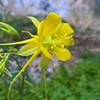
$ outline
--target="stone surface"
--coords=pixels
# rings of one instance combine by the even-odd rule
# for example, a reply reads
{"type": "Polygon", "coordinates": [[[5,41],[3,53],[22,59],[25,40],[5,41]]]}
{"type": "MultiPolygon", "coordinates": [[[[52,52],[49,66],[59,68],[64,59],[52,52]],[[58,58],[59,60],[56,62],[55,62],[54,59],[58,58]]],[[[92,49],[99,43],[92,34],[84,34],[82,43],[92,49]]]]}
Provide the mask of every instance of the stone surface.
{"type": "MultiPolygon", "coordinates": [[[[59,13],[61,16],[65,17],[68,13],[69,6],[68,1],[70,0],[29,0],[31,1],[27,0],[2,0],[2,3],[5,9],[11,13],[9,14],[16,15],[35,15],[35,16],[43,14],[44,15],[51,11],[53,11],[59,13]]],[[[4,10],[0,11],[3,13],[2,11],[4,10]]]]}

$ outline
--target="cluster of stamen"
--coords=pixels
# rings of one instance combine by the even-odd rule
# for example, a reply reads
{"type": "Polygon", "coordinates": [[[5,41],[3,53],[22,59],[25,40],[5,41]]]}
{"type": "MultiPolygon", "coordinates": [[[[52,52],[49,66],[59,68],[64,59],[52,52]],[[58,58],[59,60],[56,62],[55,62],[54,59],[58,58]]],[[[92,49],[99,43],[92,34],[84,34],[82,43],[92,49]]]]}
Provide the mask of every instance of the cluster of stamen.
{"type": "Polygon", "coordinates": [[[63,42],[67,42],[67,41],[72,39],[72,36],[69,36],[65,33],[66,34],[62,34],[64,38],[62,38],[57,34],[50,35],[45,37],[42,43],[42,45],[46,46],[47,47],[52,50],[58,46],[59,47],[64,48],[64,46],[63,42]]]}

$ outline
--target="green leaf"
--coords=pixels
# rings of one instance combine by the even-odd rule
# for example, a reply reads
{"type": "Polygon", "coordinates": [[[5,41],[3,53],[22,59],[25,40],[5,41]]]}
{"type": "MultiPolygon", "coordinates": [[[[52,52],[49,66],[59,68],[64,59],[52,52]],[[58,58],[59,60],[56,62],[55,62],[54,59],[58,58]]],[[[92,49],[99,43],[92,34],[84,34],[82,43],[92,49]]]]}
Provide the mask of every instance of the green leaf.
{"type": "Polygon", "coordinates": [[[11,35],[14,35],[19,36],[19,35],[16,29],[14,28],[10,25],[6,23],[2,22],[0,22],[0,30],[1,30],[11,35]]]}
{"type": "Polygon", "coordinates": [[[30,16],[27,17],[33,22],[33,23],[36,27],[37,29],[38,27],[40,22],[34,17],[30,16]]]}
{"type": "Polygon", "coordinates": [[[22,47],[18,52],[17,54],[21,56],[29,56],[33,54],[37,49],[36,45],[35,47],[33,43],[28,43],[30,44],[27,44],[23,46],[22,47]]]}
{"type": "Polygon", "coordinates": [[[1,59],[0,64],[0,74],[1,76],[4,71],[5,69],[6,62],[9,56],[9,54],[5,54],[3,58],[1,59]]]}

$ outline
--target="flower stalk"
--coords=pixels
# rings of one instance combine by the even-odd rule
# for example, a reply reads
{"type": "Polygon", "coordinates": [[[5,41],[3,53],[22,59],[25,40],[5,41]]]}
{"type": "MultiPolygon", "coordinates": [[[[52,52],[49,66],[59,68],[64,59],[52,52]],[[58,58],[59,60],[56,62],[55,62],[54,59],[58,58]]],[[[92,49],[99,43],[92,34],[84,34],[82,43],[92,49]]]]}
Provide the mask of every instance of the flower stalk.
{"type": "Polygon", "coordinates": [[[48,100],[48,92],[47,88],[46,75],[46,68],[43,69],[42,67],[42,81],[44,94],[45,100],[48,100]]]}
{"type": "Polygon", "coordinates": [[[38,52],[37,52],[30,57],[30,58],[22,68],[18,73],[13,79],[10,84],[9,88],[8,89],[8,94],[7,99],[10,100],[10,94],[12,86],[18,77],[25,71],[28,66],[34,59],[38,54],[38,52]]]}
{"type": "Polygon", "coordinates": [[[42,75],[42,83],[43,87],[42,85],[43,89],[44,95],[45,100],[48,100],[48,95],[47,84],[47,80],[46,73],[48,65],[50,62],[50,60],[46,58],[46,57],[42,55],[41,57],[41,61],[40,65],[41,63],[42,75]]]}

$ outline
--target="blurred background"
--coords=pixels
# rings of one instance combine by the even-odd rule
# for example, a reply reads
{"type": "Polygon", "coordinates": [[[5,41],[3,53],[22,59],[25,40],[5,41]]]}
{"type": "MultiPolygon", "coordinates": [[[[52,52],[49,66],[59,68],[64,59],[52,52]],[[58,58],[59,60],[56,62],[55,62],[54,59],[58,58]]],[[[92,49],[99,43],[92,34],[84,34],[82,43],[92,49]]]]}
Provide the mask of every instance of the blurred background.
{"type": "MultiPolygon", "coordinates": [[[[68,48],[71,50],[73,57],[70,61],[62,63],[55,59],[53,63],[50,64],[47,71],[48,89],[48,96],[50,100],[100,100],[100,46],[100,0],[0,0],[0,21],[8,23],[14,27],[19,32],[19,36],[13,36],[9,34],[7,34],[0,30],[0,42],[12,42],[30,38],[30,36],[21,31],[23,30],[32,32],[34,35],[36,32],[36,28],[32,25],[31,21],[26,18],[28,15],[37,17],[40,21],[49,13],[47,12],[56,12],[62,16],[63,20],[71,24],[75,31],[74,36],[75,42],[75,46],[68,48]]],[[[13,100],[21,100],[20,97],[21,92],[23,92],[23,100],[27,100],[31,98],[33,98],[30,100],[43,100],[43,91],[41,90],[40,79],[41,75],[41,71],[40,66],[38,62],[40,58],[38,56],[32,63],[30,66],[24,74],[26,79],[31,82],[30,85],[26,83],[24,83],[24,87],[23,91],[19,92],[21,90],[19,89],[15,91],[16,88],[21,86],[21,82],[16,83],[16,84],[13,88],[12,96],[13,100]],[[36,89],[35,86],[38,85],[36,89]],[[32,97],[34,96],[35,98],[32,97]]],[[[6,95],[5,97],[6,91],[7,91],[5,87],[9,86],[9,83],[12,78],[12,74],[13,75],[14,75],[18,72],[20,68],[17,66],[22,66],[23,64],[28,58],[20,57],[19,57],[15,55],[10,55],[9,60],[6,65],[9,70],[11,75],[10,74],[11,77],[9,77],[5,74],[0,75],[0,100],[6,100],[6,95]],[[7,83],[6,85],[4,84],[7,83]]],[[[18,46],[14,47],[11,46],[7,47],[2,47],[3,52],[12,51],[16,51],[20,48],[18,46]]]]}

